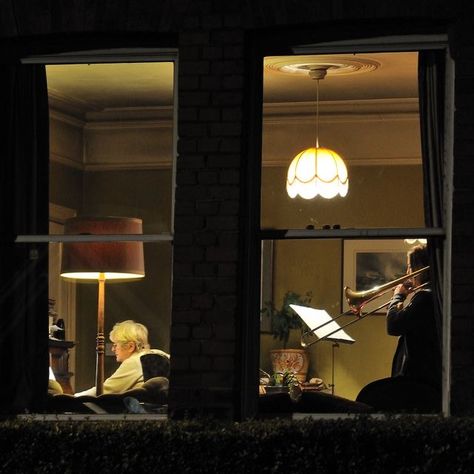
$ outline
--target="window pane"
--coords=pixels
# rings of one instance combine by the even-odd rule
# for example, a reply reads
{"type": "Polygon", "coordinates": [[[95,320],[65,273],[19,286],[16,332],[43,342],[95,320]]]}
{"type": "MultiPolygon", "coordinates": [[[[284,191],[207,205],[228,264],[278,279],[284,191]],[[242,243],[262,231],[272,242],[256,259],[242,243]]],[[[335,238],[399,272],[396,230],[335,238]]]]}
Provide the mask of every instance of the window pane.
{"type": "MultiPolygon", "coordinates": [[[[144,243],[145,277],[136,281],[105,281],[105,340],[106,344],[105,377],[109,376],[117,369],[118,365],[111,350],[111,344],[108,336],[115,323],[126,320],[134,320],[146,326],[149,332],[149,341],[152,348],[159,349],[169,353],[169,334],[171,311],[171,284],[172,244],[167,242],[144,243]]],[[[64,339],[74,344],[69,350],[69,370],[71,374],[70,382],[73,391],[80,391],[92,387],[95,382],[95,368],[98,285],[97,281],[65,280],[59,276],[60,258],[57,244],[50,244],[50,304],[52,305],[50,313],[50,323],[56,324],[60,318],[64,321],[65,330],[64,339]]],[[[64,336],[52,328],[51,335],[60,339],[64,336]]]]}
{"type": "MultiPolygon", "coordinates": [[[[264,63],[264,85],[261,208],[261,227],[278,229],[335,226],[343,228],[423,227],[423,173],[422,169],[418,104],[417,65],[418,56],[416,52],[401,53],[375,53],[371,54],[267,57],[264,63]],[[319,195],[311,199],[305,199],[299,195],[292,198],[287,194],[287,178],[292,159],[304,150],[314,146],[317,140],[320,146],[333,150],[341,156],[347,168],[349,183],[347,195],[327,199],[319,195]],[[326,78],[317,81],[310,78],[309,69],[326,66],[326,78]],[[319,103],[317,91],[319,81],[319,103]]],[[[312,181],[313,172],[299,177],[301,181],[312,181]]],[[[320,171],[322,181],[329,181],[330,177],[320,171]]],[[[291,173],[290,182],[295,180],[291,173]]]]}
{"type": "MultiPolygon", "coordinates": [[[[164,241],[131,244],[143,248],[144,260],[144,277],[132,280],[112,280],[102,267],[95,270],[105,274],[105,379],[120,366],[108,337],[115,323],[131,319],[148,327],[150,347],[169,352],[169,333],[171,309],[173,162],[173,114],[174,64],[170,62],[81,64],[47,66],[48,91],[50,108],[50,233],[162,234],[164,241]],[[99,228],[97,222],[112,222],[111,218],[124,218],[131,226],[99,228]],[[88,228],[67,228],[70,217],[87,218],[88,228]],[[136,221],[142,223],[142,228],[135,226],[136,221]]],[[[98,280],[66,280],[60,276],[61,264],[65,262],[66,244],[50,244],[49,292],[50,302],[50,324],[64,323],[65,331],[52,328],[49,352],[66,348],[69,356],[66,367],[55,360],[52,365],[57,378],[71,392],[83,391],[95,385],[96,338],[98,314],[98,280]]],[[[123,243],[101,243],[105,248],[116,250],[123,243]]],[[[87,263],[92,265],[97,254],[87,254],[93,259],[87,263]]],[[[106,262],[112,261],[114,255],[107,253],[106,262]]],[[[80,243],[87,249],[96,244],[80,243]]]]}
{"type": "Polygon", "coordinates": [[[171,233],[173,137],[173,62],[157,63],[97,64],[58,65],[47,66],[48,89],[50,106],[50,148],[51,152],[50,181],[50,202],[73,210],[77,215],[112,216],[134,217],[143,219],[143,233],[171,233]]]}
{"type": "MultiPolygon", "coordinates": [[[[343,260],[343,240],[304,241],[287,240],[274,242],[274,253],[272,273],[266,276],[273,279],[273,303],[277,310],[281,310],[285,295],[289,292],[293,292],[301,296],[301,305],[324,310],[333,318],[339,317],[343,305],[343,287],[348,284],[344,279],[354,268],[345,269],[346,264],[343,260]],[[305,296],[310,292],[310,302],[305,296]]],[[[307,383],[312,379],[322,379],[326,392],[331,392],[331,385],[335,383],[334,394],[354,401],[361,389],[371,381],[390,376],[392,359],[398,339],[387,335],[385,325],[385,318],[381,310],[380,314],[371,315],[345,328],[345,332],[356,341],[352,344],[340,343],[334,353],[334,367],[332,358],[333,342],[324,340],[311,345],[307,351],[309,358],[309,370],[306,377],[307,383]]],[[[285,347],[284,340],[275,337],[271,330],[261,332],[260,367],[271,375],[274,371],[271,361],[271,351],[285,347]]],[[[301,349],[301,329],[291,329],[286,348],[301,349]]],[[[336,320],[341,327],[356,319],[352,316],[343,316],[336,320]]],[[[310,343],[317,339],[305,337],[305,342],[310,343]]],[[[399,245],[402,249],[410,247],[401,241],[399,245]]],[[[296,320],[300,320],[293,311],[288,311],[296,320]]]]}

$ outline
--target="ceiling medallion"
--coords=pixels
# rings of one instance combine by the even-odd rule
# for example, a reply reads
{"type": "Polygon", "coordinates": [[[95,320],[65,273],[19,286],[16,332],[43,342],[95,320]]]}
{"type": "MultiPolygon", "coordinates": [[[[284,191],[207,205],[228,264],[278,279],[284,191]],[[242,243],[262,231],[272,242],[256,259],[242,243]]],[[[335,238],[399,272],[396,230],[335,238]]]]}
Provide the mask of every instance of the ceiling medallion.
{"type": "Polygon", "coordinates": [[[381,65],[376,61],[364,58],[339,56],[315,56],[302,56],[270,57],[265,59],[265,69],[269,71],[284,74],[299,75],[303,77],[308,75],[311,70],[323,68],[327,70],[327,75],[346,75],[370,72],[375,70],[381,65]]]}

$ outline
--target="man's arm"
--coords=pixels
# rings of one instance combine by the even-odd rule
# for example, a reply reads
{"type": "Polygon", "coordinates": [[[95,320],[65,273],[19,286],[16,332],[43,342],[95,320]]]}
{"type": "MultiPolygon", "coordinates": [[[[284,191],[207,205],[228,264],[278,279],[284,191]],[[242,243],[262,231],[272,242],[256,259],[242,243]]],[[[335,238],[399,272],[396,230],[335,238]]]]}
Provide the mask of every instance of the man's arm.
{"type": "Polygon", "coordinates": [[[388,306],[386,323],[387,327],[387,334],[394,336],[400,336],[405,334],[409,331],[414,329],[421,324],[423,324],[423,315],[426,310],[426,298],[431,297],[431,294],[427,291],[420,291],[415,294],[409,304],[405,307],[403,307],[403,303],[406,297],[405,293],[399,292],[394,294],[388,306]]]}

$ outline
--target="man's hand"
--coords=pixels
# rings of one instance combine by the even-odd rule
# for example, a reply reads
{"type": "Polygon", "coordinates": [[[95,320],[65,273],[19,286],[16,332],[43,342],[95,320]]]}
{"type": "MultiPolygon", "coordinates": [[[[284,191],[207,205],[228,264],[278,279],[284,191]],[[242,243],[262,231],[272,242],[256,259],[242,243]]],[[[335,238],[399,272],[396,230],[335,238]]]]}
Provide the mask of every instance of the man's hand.
{"type": "Polygon", "coordinates": [[[400,294],[401,295],[405,298],[409,293],[409,288],[406,283],[404,283],[396,286],[394,290],[394,295],[400,294]]]}

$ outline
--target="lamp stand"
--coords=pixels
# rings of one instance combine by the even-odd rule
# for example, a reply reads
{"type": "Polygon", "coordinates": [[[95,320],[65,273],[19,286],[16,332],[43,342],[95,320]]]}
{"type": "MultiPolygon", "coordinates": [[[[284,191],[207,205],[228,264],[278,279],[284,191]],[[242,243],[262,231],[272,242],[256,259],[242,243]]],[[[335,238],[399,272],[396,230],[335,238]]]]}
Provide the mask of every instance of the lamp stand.
{"type": "Polygon", "coordinates": [[[335,349],[339,347],[339,345],[337,342],[333,342],[332,347],[332,364],[331,373],[332,371],[331,380],[331,385],[330,383],[331,390],[331,394],[334,395],[335,387],[335,349]]]}
{"type": "Polygon", "coordinates": [[[104,337],[104,326],[105,280],[105,274],[100,272],[98,282],[98,310],[97,327],[96,350],[96,396],[103,394],[104,371],[105,338],[104,337]]]}

